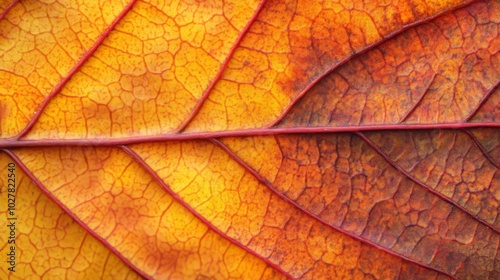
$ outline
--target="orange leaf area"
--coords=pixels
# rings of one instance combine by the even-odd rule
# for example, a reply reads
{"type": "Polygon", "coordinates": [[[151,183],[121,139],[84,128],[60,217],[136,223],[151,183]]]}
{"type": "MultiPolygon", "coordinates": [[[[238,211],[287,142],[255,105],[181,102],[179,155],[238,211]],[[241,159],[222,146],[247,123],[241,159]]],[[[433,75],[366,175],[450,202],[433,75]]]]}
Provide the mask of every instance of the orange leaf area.
{"type": "MultiPolygon", "coordinates": [[[[112,252],[73,220],[70,216],[37,187],[23,171],[18,165],[15,171],[16,191],[15,195],[16,199],[15,220],[7,220],[7,212],[2,213],[0,223],[3,232],[0,238],[0,250],[2,254],[2,265],[0,272],[0,279],[39,279],[43,278],[56,279],[95,279],[99,278],[108,279],[141,279],[138,275],[112,252]],[[14,273],[8,271],[5,262],[5,255],[11,253],[10,246],[15,246],[15,253],[17,261],[14,273]],[[6,230],[12,221],[15,225],[16,236],[15,243],[8,243],[7,239],[11,234],[6,230]]],[[[0,203],[6,207],[8,201],[6,188],[7,184],[7,174],[1,174],[0,181],[2,188],[0,203]]],[[[8,164],[14,161],[2,152],[0,156],[0,171],[8,170],[8,164]]]]}
{"type": "Polygon", "coordinates": [[[277,265],[292,277],[307,279],[335,278],[339,279],[351,277],[362,278],[371,275],[380,279],[400,275],[404,278],[419,272],[427,277],[436,277],[435,271],[424,271],[419,267],[381,251],[373,250],[368,246],[328,227],[307,215],[298,208],[284,201],[260,182],[234,160],[222,149],[208,142],[185,142],[135,146],[131,147],[179,196],[215,226],[271,262],[277,265]]]}
{"type": "Polygon", "coordinates": [[[272,277],[276,272],[254,256],[228,241],[208,227],[165,192],[144,169],[125,153],[117,149],[76,149],[54,148],[52,149],[24,150],[15,151],[20,161],[26,162],[26,166],[53,197],[80,220],[90,231],[102,239],[122,257],[130,262],[145,275],[157,278],[189,278],[200,275],[222,279],[233,278],[255,279],[272,277]]]}
{"type": "Polygon", "coordinates": [[[410,134],[402,133],[369,133],[367,142],[361,137],[352,134],[262,137],[239,139],[224,139],[224,143],[278,192],[284,195],[299,207],[322,222],[360,238],[370,241],[404,257],[426,264],[465,279],[479,276],[484,279],[497,274],[495,267],[498,252],[490,246],[499,242],[497,215],[500,172],[482,156],[481,152],[465,133],[415,133],[410,134]],[[423,146],[417,148],[412,145],[400,146],[396,143],[410,143],[423,146]],[[455,144],[451,147],[445,145],[451,142],[455,144]],[[463,170],[461,174],[456,174],[456,170],[463,170]],[[262,165],[263,160],[270,164],[262,165]],[[423,153],[418,155],[414,151],[423,153]]]}
{"type": "MultiPolygon", "coordinates": [[[[286,279],[500,279],[500,35],[500,3],[496,0],[323,1],[319,0],[125,1],[0,1],[0,210],[7,207],[8,164],[15,162],[17,183],[16,272],[9,272],[2,257],[0,279],[286,279]]],[[[0,233],[0,249],[4,258],[9,251],[8,234],[0,233]]],[[[8,228],[8,210],[1,210],[0,228],[8,228]]]]}

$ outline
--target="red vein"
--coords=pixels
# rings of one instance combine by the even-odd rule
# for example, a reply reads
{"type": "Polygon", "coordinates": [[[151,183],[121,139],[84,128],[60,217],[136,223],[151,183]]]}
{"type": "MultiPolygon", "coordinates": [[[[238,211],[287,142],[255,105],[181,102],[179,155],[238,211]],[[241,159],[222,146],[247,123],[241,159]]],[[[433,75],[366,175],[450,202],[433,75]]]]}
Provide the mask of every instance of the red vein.
{"type": "Polygon", "coordinates": [[[203,223],[211,230],[215,232],[227,240],[231,243],[239,247],[245,251],[263,261],[271,267],[280,272],[288,278],[293,279],[293,277],[287,272],[269,260],[263,257],[254,251],[248,248],[216,227],[209,221],[195,210],[192,206],[187,203],[164,182],[159,176],[140,156],[127,146],[120,146],[124,152],[130,156],[150,174],[160,186],[180,204],[196,217],[203,223]]]}
{"type": "Polygon", "coordinates": [[[485,149],[481,143],[479,141],[470,131],[466,129],[462,129],[463,132],[467,134],[472,141],[473,141],[476,146],[482,153],[488,161],[498,169],[500,169],[500,165],[498,165],[495,161],[489,154],[485,149]]]}
{"type": "Polygon", "coordinates": [[[423,99],[428,92],[431,86],[435,79],[436,75],[437,74],[434,74],[431,79],[426,89],[419,99],[405,115],[400,119],[399,123],[403,123],[416,109],[423,99]]]}
{"type": "Polygon", "coordinates": [[[5,9],[0,15],[0,20],[4,18],[10,11],[19,1],[20,0],[13,0],[5,9]]]}
{"type": "Polygon", "coordinates": [[[328,223],[317,216],[296,202],[274,188],[271,183],[251,167],[223,143],[216,139],[210,139],[211,142],[225,151],[234,160],[240,164],[243,168],[254,176],[257,180],[263,184],[274,194],[303,212],[310,217],[326,226],[331,228],[363,243],[385,252],[389,254],[405,260],[409,262],[442,274],[454,279],[458,279],[456,277],[446,272],[417,261],[393,251],[379,245],[352,233],[340,227],[328,223]]]}
{"type": "Polygon", "coordinates": [[[115,247],[110,244],[103,238],[91,229],[81,220],[67,207],[60,201],[47,189],[44,186],[38,178],[34,176],[34,175],[14,153],[6,149],[2,149],[2,151],[8,154],[24,172],[32,181],[33,183],[39,187],[39,189],[64,211],[75,221],[91,235],[113,253],[122,261],[131,268],[139,275],[146,279],[154,279],[148,275],[133,264],[131,263],[129,259],[123,256],[115,247]]]}
{"type": "Polygon", "coordinates": [[[166,134],[150,136],[142,136],[118,138],[106,139],[54,139],[26,140],[4,139],[0,139],[0,149],[5,148],[37,147],[60,146],[104,146],[125,145],[150,142],[189,140],[205,139],[227,137],[242,137],[271,135],[294,134],[317,133],[332,133],[355,132],[404,130],[421,130],[444,129],[485,128],[500,128],[500,123],[494,122],[490,122],[478,123],[457,123],[435,124],[401,124],[379,125],[353,126],[319,127],[303,127],[281,128],[264,128],[241,130],[210,132],[204,132],[173,134],[166,134]]]}
{"type": "Polygon", "coordinates": [[[44,110],[57,93],[58,94],[71,78],[85,63],[92,55],[115,27],[126,14],[130,11],[137,0],[131,0],[130,2],[111,24],[105,29],[101,35],[94,44],[82,57],[66,76],[60,80],[59,84],[54,88],[39,106],[35,112],[34,116],[30,120],[25,128],[17,135],[12,138],[14,139],[18,139],[26,135],[30,131],[42,114],[44,110]]]}
{"type": "Polygon", "coordinates": [[[490,88],[479,102],[477,106],[472,110],[471,111],[467,117],[465,117],[464,122],[466,122],[470,120],[479,110],[481,107],[499,86],[500,84],[500,79],[494,86],[490,88]]]}
{"type": "Polygon", "coordinates": [[[469,210],[453,201],[448,197],[428,186],[414,177],[389,158],[384,152],[367,137],[363,134],[358,132],[359,133],[355,133],[366,142],[373,149],[389,163],[389,164],[400,172],[409,179],[418,185],[426,189],[450,204],[464,212],[482,224],[496,232],[498,234],[500,234],[500,229],[498,229],[489,223],[478,217],[472,213],[469,210]]]}
{"type": "Polygon", "coordinates": [[[257,9],[239,35],[229,52],[219,71],[203,94],[199,101],[197,103],[193,110],[190,114],[184,121],[174,132],[182,132],[189,124],[199,112],[204,103],[213,89],[217,83],[221,78],[235,52],[237,48],[255,20],[256,20],[259,14],[263,8],[267,0],[262,0],[257,8],[257,9]]]}
{"type": "Polygon", "coordinates": [[[286,115],[292,108],[310,89],[328,75],[348,62],[361,55],[379,46],[389,40],[401,34],[408,29],[416,27],[422,25],[435,19],[443,15],[465,7],[479,0],[471,0],[450,8],[426,18],[416,21],[410,24],[404,25],[399,29],[387,34],[380,40],[366,46],[362,49],[358,51],[354,51],[354,53],[338,62],[338,63],[329,69],[328,69],[315,79],[302,90],[290,103],[281,114],[278,118],[271,122],[270,124],[266,125],[267,128],[272,127],[278,124],[286,115]]]}

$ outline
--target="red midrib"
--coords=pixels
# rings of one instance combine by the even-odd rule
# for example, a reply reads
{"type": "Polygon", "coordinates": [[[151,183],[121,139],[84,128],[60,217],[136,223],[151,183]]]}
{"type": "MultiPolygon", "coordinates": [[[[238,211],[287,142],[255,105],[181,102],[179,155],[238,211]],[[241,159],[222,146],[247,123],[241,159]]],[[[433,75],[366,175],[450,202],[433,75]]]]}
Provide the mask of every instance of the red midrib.
{"type": "Polygon", "coordinates": [[[147,136],[139,136],[116,138],[80,139],[50,139],[26,140],[0,139],[0,149],[7,149],[29,147],[77,146],[110,146],[135,144],[153,142],[191,140],[230,137],[246,137],[272,135],[297,134],[318,133],[349,133],[379,131],[396,131],[449,129],[488,128],[500,128],[500,123],[494,122],[480,122],[474,123],[454,122],[456,123],[432,124],[395,124],[375,125],[353,126],[317,127],[301,127],[279,128],[261,128],[241,130],[207,132],[203,132],[172,134],[166,134],[147,136]]]}

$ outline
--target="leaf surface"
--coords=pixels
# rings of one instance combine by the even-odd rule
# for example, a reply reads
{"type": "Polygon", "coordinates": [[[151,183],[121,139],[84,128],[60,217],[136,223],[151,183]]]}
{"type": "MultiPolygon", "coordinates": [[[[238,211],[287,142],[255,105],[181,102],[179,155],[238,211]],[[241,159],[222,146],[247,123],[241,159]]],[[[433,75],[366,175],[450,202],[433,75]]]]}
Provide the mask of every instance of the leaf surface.
{"type": "Polygon", "coordinates": [[[192,279],[203,277],[221,279],[267,279],[290,278],[313,279],[415,279],[495,279],[500,277],[498,262],[500,191],[499,26],[500,4],[496,1],[407,1],[397,2],[239,1],[92,3],[84,6],[63,2],[0,2],[0,143],[2,167],[13,161],[17,164],[19,219],[32,226],[19,225],[18,270],[8,277],[117,278],[192,279]],[[50,257],[46,261],[30,262],[45,250],[50,257]]]}
{"type": "MultiPolygon", "coordinates": [[[[141,279],[136,272],[123,262],[108,248],[102,244],[93,236],[82,227],[67,213],[38,188],[20,168],[16,173],[17,187],[17,223],[18,227],[16,243],[16,252],[18,256],[18,261],[15,273],[11,273],[4,268],[0,271],[2,279],[14,279],[39,278],[43,277],[81,279],[85,277],[102,278],[141,279]]],[[[7,171],[8,163],[13,161],[3,152],[0,156],[0,168],[7,171]]],[[[1,252],[10,252],[9,247],[13,245],[2,238],[1,252]]],[[[0,225],[4,230],[12,220],[7,221],[5,214],[0,225]]],[[[6,192],[2,191],[1,203],[6,206],[8,202],[6,192]]],[[[7,177],[3,175],[1,179],[2,186],[7,186],[7,177]]],[[[9,233],[3,230],[4,236],[9,233]]]]}
{"type": "Polygon", "coordinates": [[[27,162],[25,166],[39,181],[39,186],[45,189],[53,199],[62,204],[92,232],[106,241],[106,245],[117,251],[120,257],[141,268],[142,274],[156,278],[180,278],[201,275],[218,278],[270,278],[266,264],[233,244],[201,221],[172,198],[147,172],[122,150],[110,148],[97,149],[89,148],[78,149],[56,148],[35,150],[16,150],[16,156],[20,162],[27,162]],[[50,168],[40,168],[40,162],[45,162],[44,166],[50,165],[50,168]],[[68,202],[69,197],[77,198],[68,202]]]}

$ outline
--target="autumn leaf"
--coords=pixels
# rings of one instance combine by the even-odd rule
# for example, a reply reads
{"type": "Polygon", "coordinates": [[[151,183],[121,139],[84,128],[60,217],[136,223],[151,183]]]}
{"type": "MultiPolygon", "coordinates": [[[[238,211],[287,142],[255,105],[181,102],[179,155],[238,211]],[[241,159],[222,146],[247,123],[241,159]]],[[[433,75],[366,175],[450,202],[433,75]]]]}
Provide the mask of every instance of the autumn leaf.
{"type": "Polygon", "coordinates": [[[500,2],[496,0],[476,1],[315,1],[119,1],[78,3],[70,1],[15,1],[0,1],[0,210],[1,279],[282,279],[500,279],[500,87],[500,2]]]}

